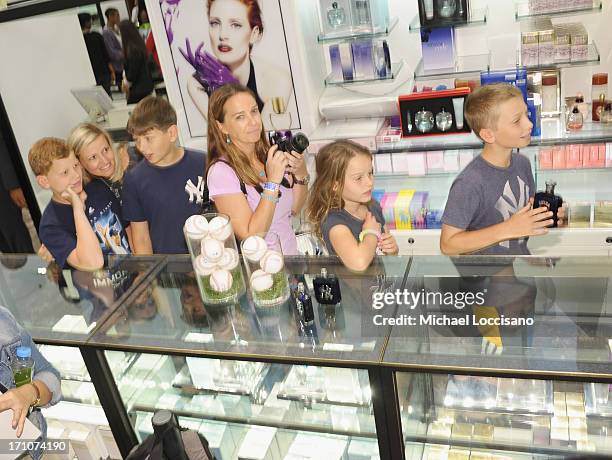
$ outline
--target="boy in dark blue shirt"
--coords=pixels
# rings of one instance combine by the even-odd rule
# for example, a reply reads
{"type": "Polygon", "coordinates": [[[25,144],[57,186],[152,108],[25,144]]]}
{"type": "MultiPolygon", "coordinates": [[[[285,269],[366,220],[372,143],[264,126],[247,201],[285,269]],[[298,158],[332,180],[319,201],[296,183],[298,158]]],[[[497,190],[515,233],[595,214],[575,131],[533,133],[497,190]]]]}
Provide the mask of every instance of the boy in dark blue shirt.
{"type": "Polygon", "coordinates": [[[60,267],[64,267],[68,264],[78,269],[93,270],[102,267],[104,262],[102,250],[86,214],[86,193],[83,189],[81,165],[64,140],[54,138],[43,138],[35,143],[30,150],[28,160],[40,186],[45,189],[52,191],[52,199],[44,211],[41,221],[39,233],[41,241],[49,250],[60,267]]]}
{"type": "Polygon", "coordinates": [[[202,196],[204,187],[203,178],[205,163],[204,154],[176,146],[178,135],[176,112],[166,99],[150,96],[138,103],[131,115],[128,124],[128,131],[132,134],[138,149],[146,159],[135,166],[126,174],[123,185],[123,216],[130,224],[132,231],[133,253],[138,254],[165,254],[188,253],[182,229],[186,219],[190,216],[201,212],[202,196]]]}

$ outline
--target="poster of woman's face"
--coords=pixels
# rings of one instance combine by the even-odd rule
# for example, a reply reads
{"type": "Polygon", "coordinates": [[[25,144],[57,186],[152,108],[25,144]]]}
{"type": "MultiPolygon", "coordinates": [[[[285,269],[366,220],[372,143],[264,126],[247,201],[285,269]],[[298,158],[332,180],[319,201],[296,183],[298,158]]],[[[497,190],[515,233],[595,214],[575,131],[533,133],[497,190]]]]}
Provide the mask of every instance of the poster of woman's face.
{"type": "Polygon", "coordinates": [[[160,0],[161,13],[164,20],[168,42],[191,138],[206,136],[208,117],[208,98],[216,88],[228,83],[239,83],[253,90],[262,115],[264,130],[300,129],[300,124],[281,9],[280,0],[160,0]]]}

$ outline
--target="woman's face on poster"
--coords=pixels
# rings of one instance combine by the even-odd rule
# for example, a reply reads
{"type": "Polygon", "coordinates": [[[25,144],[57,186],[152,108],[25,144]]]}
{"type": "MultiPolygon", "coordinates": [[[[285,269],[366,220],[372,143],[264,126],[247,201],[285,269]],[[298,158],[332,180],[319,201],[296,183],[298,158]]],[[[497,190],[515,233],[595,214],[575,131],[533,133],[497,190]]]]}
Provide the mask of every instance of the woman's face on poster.
{"type": "Polygon", "coordinates": [[[247,7],[240,0],[216,0],[210,5],[209,20],[209,34],[213,52],[220,62],[228,66],[237,65],[249,56],[250,48],[259,38],[259,27],[251,29],[248,17],[247,7]]]}

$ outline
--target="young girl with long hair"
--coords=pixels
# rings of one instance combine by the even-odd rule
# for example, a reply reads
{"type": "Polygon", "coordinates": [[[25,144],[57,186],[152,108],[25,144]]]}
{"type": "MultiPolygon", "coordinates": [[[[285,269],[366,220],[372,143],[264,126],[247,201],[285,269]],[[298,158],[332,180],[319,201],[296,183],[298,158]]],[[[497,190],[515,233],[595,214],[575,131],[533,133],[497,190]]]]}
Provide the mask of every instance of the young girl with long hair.
{"type": "Polygon", "coordinates": [[[398,253],[398,247],[395,239],[387,229],[380,204],[372,198],[373,182],[372,156],[369,150],[351,141],[340,140],[327,145],[320,150],[316,159],[316,170],[317,176],[310,193],[310,197],[307,207],[307,215],[315,231],[324,241],[330,254],[338,255],[347,268],[357,271],[363,271],[369,266],[376,254],[377,248],[385,255],[393,255],[398,253]]]}

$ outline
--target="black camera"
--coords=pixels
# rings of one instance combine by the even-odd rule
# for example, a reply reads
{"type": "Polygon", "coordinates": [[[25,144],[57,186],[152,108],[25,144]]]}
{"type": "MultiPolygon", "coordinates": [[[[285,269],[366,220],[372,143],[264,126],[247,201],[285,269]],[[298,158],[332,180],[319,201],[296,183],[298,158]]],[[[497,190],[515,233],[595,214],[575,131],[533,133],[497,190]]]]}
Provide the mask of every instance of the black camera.
{"type": "Polygon", "coordinates": [[[293,135],[290,131],[277,131],[270,135],[270,143],[278,146],[278,150],[285,152],[289,152],[294,151],[300,154],[304,152],[309,145],[309,140],[304,134],[299,132],[293,135]]]}

